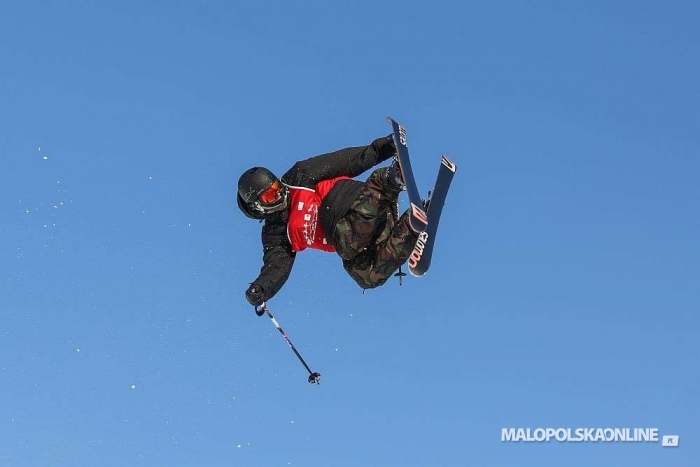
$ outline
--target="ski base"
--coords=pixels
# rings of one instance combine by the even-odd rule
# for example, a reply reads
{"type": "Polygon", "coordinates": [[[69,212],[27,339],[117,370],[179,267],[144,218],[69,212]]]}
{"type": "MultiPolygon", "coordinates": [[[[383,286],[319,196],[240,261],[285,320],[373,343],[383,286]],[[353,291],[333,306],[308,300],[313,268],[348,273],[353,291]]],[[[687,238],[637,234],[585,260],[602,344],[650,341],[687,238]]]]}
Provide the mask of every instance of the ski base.
{"type": "Polygon", "coordinates": [[[425,274],[430,267],[438,225],[449,188],[456,171],[456,166],[447,156],[442,155],[441,163],[434,188],[426,202],[427,224],[427,229],[420,233],[415,247],[408,260],[409,272],[414,276],[419,277],[425,274]]]}
{"type": "Polygon", "coordinates": [[[388,122],[392,125],[393,131],[394,142],[397,149],[397,158],[408,196],[411,205],[410,214],[410,224],[412,229],[417,232],[424,232],[428,226],[428,218],[423,208],[420,193],[417,187],[414,176],[408,151],[407,142],[406,130],[394,120],[390,117],[387,117],[388,122]]]}

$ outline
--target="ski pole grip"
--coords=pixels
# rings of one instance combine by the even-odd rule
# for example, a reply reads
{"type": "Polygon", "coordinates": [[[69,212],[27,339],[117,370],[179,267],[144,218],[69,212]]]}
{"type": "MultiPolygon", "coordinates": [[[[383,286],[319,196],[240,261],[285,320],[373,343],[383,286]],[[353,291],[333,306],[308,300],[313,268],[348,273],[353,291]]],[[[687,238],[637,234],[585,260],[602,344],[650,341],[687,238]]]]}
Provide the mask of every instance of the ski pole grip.
{"type": "Polygon", "coordinates": [[[256,315],[260,317],[264,315],[266,307],[264,302],[263,304],[259,306],[254,306],[256,315]]]}

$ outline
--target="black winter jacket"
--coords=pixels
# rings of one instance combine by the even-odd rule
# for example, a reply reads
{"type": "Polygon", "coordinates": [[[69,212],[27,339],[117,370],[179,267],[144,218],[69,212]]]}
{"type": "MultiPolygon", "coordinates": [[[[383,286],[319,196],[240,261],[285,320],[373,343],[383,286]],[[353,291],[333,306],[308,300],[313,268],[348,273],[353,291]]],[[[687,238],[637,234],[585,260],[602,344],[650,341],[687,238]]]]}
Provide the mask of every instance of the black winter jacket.
{"type": "MultiPolygon", "coordinates": [[[[355,177],[395,155],[394,139],[390,136],[377,139],[367,146],[346,148],[330,153],[317,156],[298,162],[281,177],[282,182],[288,185],[312,188],[320,181],[342,176],[355,177]]],[[[292,249],[287,234],[287,221],[289,209],[267,217],[262,228],[263,264],[259,276],[251,283],[262,287],[265,302],[273,297],[281,288],[287,280],[292,269],[296,254],[292,249]]],[[[336,223],[346,214],[362,188],[363,183],[353,180],[339,181],[323,200],[320,212],[320,219],[328,241],[332,241],[336,223]]]]}

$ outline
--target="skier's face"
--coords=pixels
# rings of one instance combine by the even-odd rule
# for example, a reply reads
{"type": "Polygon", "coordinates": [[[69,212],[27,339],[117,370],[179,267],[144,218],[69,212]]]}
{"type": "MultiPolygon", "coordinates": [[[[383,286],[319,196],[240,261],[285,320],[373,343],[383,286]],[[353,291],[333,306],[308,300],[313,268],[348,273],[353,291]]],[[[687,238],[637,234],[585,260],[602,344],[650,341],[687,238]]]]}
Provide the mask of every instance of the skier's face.
{"type": "Polygon", "coordinates": [[[270,187],[261,194],[259,198],[260,202],[263,206],[271,206],[276,204],[282,199],[283,195],[283,187],[279,181],[275,181],[270,187]]]}

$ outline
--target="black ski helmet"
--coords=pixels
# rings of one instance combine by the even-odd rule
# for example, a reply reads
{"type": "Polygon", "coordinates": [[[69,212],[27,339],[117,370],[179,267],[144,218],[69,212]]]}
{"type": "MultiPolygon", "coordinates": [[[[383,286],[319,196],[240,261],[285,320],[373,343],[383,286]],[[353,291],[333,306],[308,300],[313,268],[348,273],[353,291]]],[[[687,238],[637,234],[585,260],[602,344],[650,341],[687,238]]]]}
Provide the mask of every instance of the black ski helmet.
{"type": "Polygon", "coordinates": [[[258,219],[263,219],[266,215],[283,210],[287,207],[289,194],[288,189],[272,172],[265,168],[259,167],[253,167],[242,174],[239,180],[237,198],[238,206],[245,215],[251,218],[258,219]],[[260,197],[275,184],[279,185],[274,201],[265,203],[260,197]]]}

